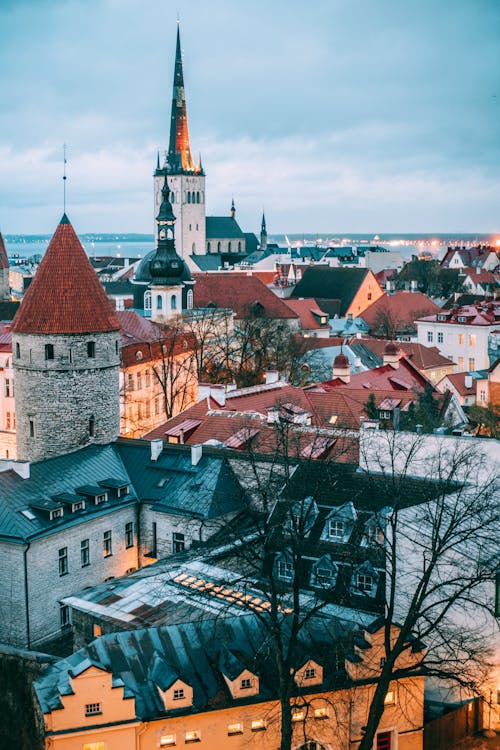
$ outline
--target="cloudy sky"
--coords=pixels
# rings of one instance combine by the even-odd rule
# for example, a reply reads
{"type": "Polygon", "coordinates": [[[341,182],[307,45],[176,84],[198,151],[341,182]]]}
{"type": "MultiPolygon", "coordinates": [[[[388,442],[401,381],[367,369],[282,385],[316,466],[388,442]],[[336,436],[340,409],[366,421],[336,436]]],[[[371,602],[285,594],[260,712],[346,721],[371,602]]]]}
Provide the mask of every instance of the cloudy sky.
{"type": "Polygon", "coordinates": [[[265,0],[25,0],[0,0],[0,227],[5,234],[52,232],[62,212],[62,143],[68,143],[68,212],[78,232],[152,232],[152,174],[157,150],[167,148],[177,11],[180,15],[191,144],[195,156],[200,150],[207,175],[207,209],[210,214],[226,214],[233,194],[243,228],[256,231],[264,205],[270,232],[500,232],[500,3],[496,0],[265,0]]]}

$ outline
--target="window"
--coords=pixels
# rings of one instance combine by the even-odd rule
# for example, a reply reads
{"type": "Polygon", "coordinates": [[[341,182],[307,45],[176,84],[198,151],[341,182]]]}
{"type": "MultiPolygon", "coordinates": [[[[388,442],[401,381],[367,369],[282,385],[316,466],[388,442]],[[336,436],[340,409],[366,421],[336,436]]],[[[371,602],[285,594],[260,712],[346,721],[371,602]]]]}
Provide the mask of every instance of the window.
{"type": "Polygon", "coordinates": [[[252,686],[252,679],[250,678],[242,678],[240,681],[240,689],[250,689],[252,686]]]}
{"type": "Polygon", "coordinates": [[[35,436],[35,428],[34,421],[31,417],[29,420],[29,436],[30,438],[34,438],[35,436]]]}
{"type": "Polygon", "coordinates": [[[172,310],[176,310],[177,308],[177,297],[174,295],[172,295],[170,301],[170,305],[172,310]]]}
{"type": "Polygon", "coordinates": [[[53,344],[46,344],[45,347],[45,360],[53,360],[54,358],[54,348],[53,344]]]}
{"type": "Polygon", "coordinates": [[[103,549],[104,557],[108,557],[112,555],[112,534],[111,530],[109,530],[104,532],[103,539],[103,549]]]}
{"type": "Polygon", "coordinates": [[[156,522],[152,522],[152,539],[151,556],[155,558],[157,557],[157,526],[156,522]]]}
{"type": "Polygon", "coordinates": [[[90,358],[95,358],[95,342],[91,341],[87,343],[87,357],[90,358]]]}
{"type": "Polygon", "coordinates": [[[259,719],[255,720],[252,720],[251,725],[251,731],[255,732],[256,731],[261,731],[266,729],[266,723],[264,719],[259,719]]]}
{"type": "Polygon", "coordinates": [[[134,546],[133,522],[129,522],[125,524],[125,547],[130,548],[134,546]]]}
{"type": "Polygon", "coordinates": [[[58,560],[59,576],[65,576],[68,572],[68,556],[67,547],[63,547],[58,550],[58,560]]]}
{"type": "Polygon", "coordinates": [[[475,371],[475,358],[471,357],[470,357],[468,361],[468,370],[471,371],[475,371]]]}
{"type": "Polygon", "coordinates": [[[145,317],[150,317],[152,305],[152,296],[151,291],[147,290],[144,294],[144,305],[145,317]]]}
{"type": "Polygon", "coordinates": [[[392,689],[386,693],[384,700],[384,704],[387,705],[395,705],[396,700],[395,699],[395,693],[392,689]]]}
{"type": "Polygon", "coordinates": [[[9,378],[6,378],[5,383],[5,397],[9,397],[14,395],[13,390],[13,381],[12,384],[12,394],[11,391],[11,382],[9,378]]]}
{"type": "Polygon", "coordinates": [[[211,244],[209,240],[207,243],[207,252],[210,252],[211,248],[211,244]]]}
{"type": "Polygon", "coordinates": [[[185,535],[178,532],[173,532],[173,553],[181,552],[185,550],[185,535]]]}
{"type": "Polygon", "coordinates": [[[94,436],[95,438],[95,419],[92,415],[89,419],[89,437],[93,438],[94,436]]]}
{"type": "Polygon", "coordinates": [[[392,732],[384,732],[382,733],[378,733],[376,737],[376,750],[391,750],[392,746],[392,740],[391,742],[392,732]]]}
{"type": "MultiPolygon", "coordinates": [[[[196,193],[196,203],[200,204],[200,193],[198,190],[196,193]]],[[[197,228],[198,230],[198,225],[197,228]]]]}
{"type": "Polygon", "coordinates": [[[201,731],[199,730],[193,730],[189,731],[185,731],[185,741],[186,743],[195,742],[200,742],[201,740],[201,731]]]}
{"type": "Polygon", "coordinates": [[[389,411],[385,411],[385,410],[379,412],[379,418],[383,420],[387,420],[391,419],[391,412],[389,411]]]}
{"type": "Polygon", "coordinates": [[[328,718],[328,711],[326,706],[322,707],[316,708],[314,710],[314,718],[317,719],[323,719],[328,718]]]}
{"type": "Polygon", "coordinates": [[[85,704],[85,716],[89,716],[101,714],[102,712],[101,707],[101,703],[92,703],[88,704],[85,704]]]}
{"type": "MultiPolygon", "coordinates": [[[[142,375],[140,371],[138,373],[137,371],[136,378],[137,388],[139,391],[142,387],[142,375]]],[[[141,357],[142,359],[142,355],[141,353],[141,357]]]]}
{"type": "Polygon", "coordinates": [[[457,337],[459,346],[460,345],[464,345],[465,341],[465,336],[463,333],[459,333],[457,337]]]}
{"type": "Polygon", "coordinates": [[[459,356],[458,359],[457,364],[459,372],[464,370],[464,357],[459,356]]]}
{"type": "Polygon", "coordinates": [[[318,583],[325,584],[330,584],[335,577],[335,572],[332,568],[322,567],[317,567],[316,570],[316,579],[318,583]]]}
{"type": "Polygon", "coordinates": [[[161,295],[157,295],[156,302],[156,306],[158,310],[161,310],[163,305],[163,300],[161,295]]]}
{"type": "Polygon", "coordinates": [[[242,723],[238,722],[238,723],[229,724],[227,728],[227,733],[229,736],[243,733],[243,727],[242,723]]]}
{"type": "Polygon", "coordinates": [[[53,520],[58,518],[62,518],[64,514],[64,512],[62,508],[56,508],[58,509],[51,510],[50,513],[50,520],[53,520]]]}
{"type": "Polygon", "coordinates": [[[359,590],[364,593],[371,593],[373,588],[373,577],[369,575],[358,573],[356,580],[356,585],[359,590]]]}
{"type": "Polygon", "coordinates": [[[115,354],[118,355],[119,349],[119,343],[117,339],[115,342],[115,354]]]}
{"type": "Polygon", "coordinates": [[[67,628],[70,624],[70,610],[68,605],[62,604],[60,606],[60,628],[67,628]]]}
{"type": "Polygon", "coordinates": [[[158,416],[159,414],[159,399],[157,396],[154,400],[154,412],[155,416],[158,416]]]}
{"type": "Polygon", "coordinates": [[[20,345],[21,344],[17,343],[15,345],[15,354],[17,359],[19,359],[21,355],[20,352],[20,345]]]}
{"type": "Polygon", "coordinates": [[[444,333],[442,332],[438,332],[437,335],[437,342],[442,344],[444,341],[444,333]]]}
{"type": "Polygon", "coordinates": [[[149,369],[144,372],[145,388],[150,388],[151,382],[151,377],[149,369]]]}
{"type": "Polygon", "coordinates": [[[81,541],[81,566],[84,567],[90,565],[90,554],[89,539],[85,539],[81,541]]]}
{"type": "Polygon", "coordinates": [[[160,747],[165,747],[172,746],[176,744],[176,735],[174,734],[167,734],[169,735],[164,735],[160,737],[160,747]]]}
{"type": "Polygon", "coordinates": [[[5,427],[6,430],[10,430],[11,428],[11,414],[10,412],[6,412],[5,427]]]}
{"type": "Polygon", "coordinates": [[[372,292],[369,292],[367,296],[368,301],[370,301],[372,298],[372,292]]]}
{"type": "Polygon", "coordinates": [[[231,241],[229,241],[228,244],[228,252],[231,252],[232,246],[231,241]]]}
{"type": "Polygon", "coordinates": [[[188,310],[193,308],[193,291],[191,290],[190,289],[187,293],[187,298],[186,296],[187,302],[187,308],[188,310]]]}
{"type": "Polygon", "coordinates": [[[433,332],[431,331],[427,331],[427,343],[432,343],[433,341],[433,332]]]}
{"type": "Polygon", "coordinates": [[[185,698],[185,693],[183,688],[173,689],[173,700],[180,700],[185,698]]]}
{"type": "Polygon", "coordinates": [[[474,334],[469,334],[469,345],[471,346],[475,346],[476,344],[476,335],[474,334]]]}
{"type": "Polygon", "coordinates": [[[94,623],[93,626],[93,637],[96,638],[100,637],[102,634],[102,629],[101,625],[94,623]]]}
{"type": "Polygon", "coordinates": [[[279,560],[277,566],[278,577],[282,579],[288,580],[292,580],[293,576],[293,564],[286,560],[279,560]]]}
{"type": "Polygon", "coordinates": [[[312,679],[316,677],[316,669],[313,667],[309,667],[304,670],[304,679],[312,679]]]}
{"type": "Polygon", "coordinates": [[[217,244],[217,252],[220,253],[221,249],[221,245],[220,240],[217,244]]]}
{"type": "Polygon", "coordinates": [[[328,536],[332,539],[343,539],[345,531],[345,525],[343,521],[335,520],[330,518],[328,528],[328,536]]]}
{"type": "Polygon", "coordinates": [[[305,717],[305,713],[304,709],[293,709],[292,712],[292,722],[294,722],[303,721],[305,717]]]}

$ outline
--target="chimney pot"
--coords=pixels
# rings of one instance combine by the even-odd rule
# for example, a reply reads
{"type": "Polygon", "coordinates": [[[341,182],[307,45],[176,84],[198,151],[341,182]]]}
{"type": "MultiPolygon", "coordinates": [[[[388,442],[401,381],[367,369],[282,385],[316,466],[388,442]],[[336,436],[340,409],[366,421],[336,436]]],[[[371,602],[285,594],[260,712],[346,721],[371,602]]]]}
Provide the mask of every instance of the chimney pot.
{"type": "Polygon", "coordinates": [[[157,461],[157,460],[163,449],[163,442],[162,438],[152,439],[150,444],[151,456],[151,461],[157,461]]]}
{"type": "Polygon", "coordinates": [[[201,444],[191,445],[191,462],[192,466],[197,466],[202,457],[202,452],[203,448],[201,444]]]}

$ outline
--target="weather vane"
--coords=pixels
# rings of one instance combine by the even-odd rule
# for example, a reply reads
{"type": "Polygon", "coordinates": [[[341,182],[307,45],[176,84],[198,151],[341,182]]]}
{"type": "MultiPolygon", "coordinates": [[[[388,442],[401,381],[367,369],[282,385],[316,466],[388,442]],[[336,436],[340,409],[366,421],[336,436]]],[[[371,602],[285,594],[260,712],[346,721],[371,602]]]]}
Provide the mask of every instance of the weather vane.
{"type": "Polygon", "coordinates": [[[63,145],[63,201],[63,205],[64,213],[66,213],[66,184],[67,178],[66,171],[67,157],[66,159],[67,151],[67,147],[65,142],[63,145]]]}

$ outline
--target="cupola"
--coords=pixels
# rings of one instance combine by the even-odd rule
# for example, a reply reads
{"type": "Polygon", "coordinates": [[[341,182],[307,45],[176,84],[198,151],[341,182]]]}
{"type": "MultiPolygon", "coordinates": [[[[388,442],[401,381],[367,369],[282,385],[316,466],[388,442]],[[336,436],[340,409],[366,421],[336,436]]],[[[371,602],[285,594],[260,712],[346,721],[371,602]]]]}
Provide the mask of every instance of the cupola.
{"type": "Polygon", "coordinates": [[[349,361],[347,357],[343,352],[342,347],[340,353],[336,356],[334,360],[333,365],[332,377],[340,379],[347,383],[350,381],[350,366],[349,361]]]}

